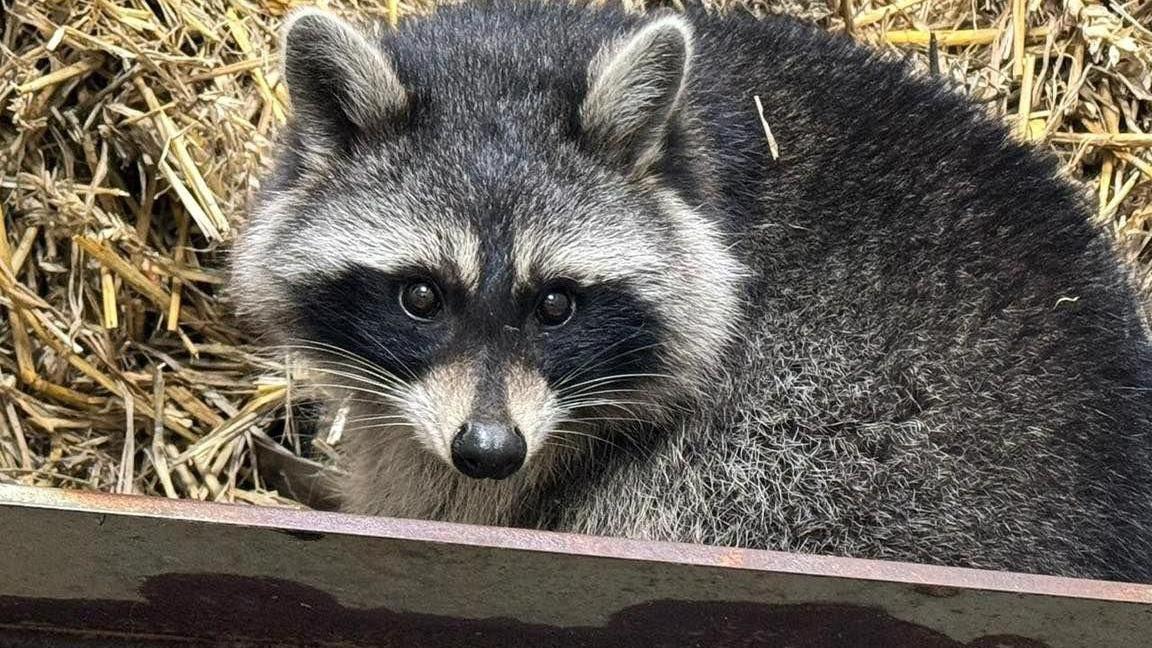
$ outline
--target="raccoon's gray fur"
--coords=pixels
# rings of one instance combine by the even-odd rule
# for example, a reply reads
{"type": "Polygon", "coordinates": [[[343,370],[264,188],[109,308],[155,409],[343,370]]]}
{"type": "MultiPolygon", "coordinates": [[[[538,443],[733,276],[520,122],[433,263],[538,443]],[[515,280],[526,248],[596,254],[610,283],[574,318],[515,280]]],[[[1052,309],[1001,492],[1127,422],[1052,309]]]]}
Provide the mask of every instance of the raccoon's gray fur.
{"type": "Polygon", "coordinates": [[[296,116],[235,255],[233,287],[242,315],[273,341],[299,350],[336,400],[348,395],[346,509],[355,512],[1152,582],[1152,353],[1127,276],[1053,162],[1011,141],[1005,129],[958,95],[849,41],[784,18],[664,14],[641,16],[555,4],[499,2],[450,8],[385,29],[360,30],[315,10],[295,14],[285,30],[285,72],[296,116]]]}

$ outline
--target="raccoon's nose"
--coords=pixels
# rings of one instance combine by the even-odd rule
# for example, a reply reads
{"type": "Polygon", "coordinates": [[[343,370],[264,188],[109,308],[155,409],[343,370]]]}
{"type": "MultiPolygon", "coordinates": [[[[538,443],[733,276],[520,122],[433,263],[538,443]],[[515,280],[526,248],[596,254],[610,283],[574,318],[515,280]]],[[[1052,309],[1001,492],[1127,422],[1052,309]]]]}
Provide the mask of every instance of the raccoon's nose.
{"type": "Polygon", "coordinates": [[[452,460],[455,467],[469,477],[476,478],[504,479],[517,471],[523,463],[526,455],[526,443],[521,433],[513,427],[497,423],[481,422],[464,423],[458,431],[451,445],[452,460]]]}

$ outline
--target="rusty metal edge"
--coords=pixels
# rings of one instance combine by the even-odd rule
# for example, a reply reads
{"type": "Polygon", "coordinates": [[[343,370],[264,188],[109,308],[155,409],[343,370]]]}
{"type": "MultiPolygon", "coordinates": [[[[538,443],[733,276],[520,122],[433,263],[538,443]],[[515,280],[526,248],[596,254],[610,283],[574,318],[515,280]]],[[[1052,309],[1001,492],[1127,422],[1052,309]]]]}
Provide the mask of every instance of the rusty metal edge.
{"type": "Polygon", "coordinates": [[[576,534],[302,510],[204,502],[33,487],[0,485],[0,506],[21,506],[90,513],[170,519],[179,521],[373,537],[501,549],[779,573],[900,583],[904,584],[1131,603],[1152,604],[1152,584],[1127,583],[876,560],[616,538],[576,534]]]}

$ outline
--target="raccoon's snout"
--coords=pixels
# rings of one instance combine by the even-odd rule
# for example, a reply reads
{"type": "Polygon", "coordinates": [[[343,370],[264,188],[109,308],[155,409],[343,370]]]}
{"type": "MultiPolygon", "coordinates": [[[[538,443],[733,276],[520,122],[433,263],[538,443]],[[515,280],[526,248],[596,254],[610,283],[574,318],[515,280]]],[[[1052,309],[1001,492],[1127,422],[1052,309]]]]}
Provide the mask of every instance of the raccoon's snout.
{"type": "Polygon", "coordinates": [[[503,479],[512,475],[522,466],[526,457],[527,449],[525,439],[519,430],[512,426],[500,423],[482,422],[473,422],[462,425],[456,434],[451,445],[452,462],[459,471],[471,478],[503,479]]]}

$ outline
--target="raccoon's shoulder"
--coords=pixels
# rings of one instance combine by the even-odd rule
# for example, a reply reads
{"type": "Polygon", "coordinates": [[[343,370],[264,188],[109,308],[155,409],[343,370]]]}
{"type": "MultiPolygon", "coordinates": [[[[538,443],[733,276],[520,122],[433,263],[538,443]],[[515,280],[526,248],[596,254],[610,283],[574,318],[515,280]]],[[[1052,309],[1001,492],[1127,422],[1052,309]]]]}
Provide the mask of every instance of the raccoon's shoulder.
{"type": "MultiPolygon", "coordinates": [[[[787,190],[793,199],[816,204],[858,226],[865,215],[890,220],[893,214],[910,214],[933,207],[941,214],[1022,212],[1015,222],[1027,230],[1062,223],[1078,231],[1077,237],[1093,238],[1085,226],[1086,217],[1077,188],[1059,175],[1057,159],[1042,150],[1013,138],[1003,119],[946,78],[919,70],[895,55],[783,16],[763,19],[695,15],[697,30],[695,68],[689,101],[703,118],[699,122],[713,144],[712,153],[728,165],[725,171],[739,184],[790,184],[787,190]],[[779,155],[773,156],[766,142],[765,125],[771,129],[779,155]]],[[[980,226],[992,225],[995,220],[983,219],[980,226]]]]}
{"type": "MultiPolygon", "coordinates": [[[[711,103],[724,114],[726,109],[744,116],[741,126],[752,123],[760,127],[753,99],[757,96],[774,131],[807,131],[822,136],[802,138],[835,143],[850,138],[871,140],[876,150],[937,146],[941,155],[956,155],[952,140],[979,137],[975,145],[1000,149],[1010,145],[1004,125],[946,77],[918,72],[906,58],[787,16],[754,17],[728,13],[716,15],[693,12],[688,14],[695,29],[693,69],[690,99],[700,107],[711,103]],[[918,135],[898,141],[890,137],[896,133],[918,135]]],[[[749,133],[762,136],[764,131],[758,127],[749,133]]],[[[819,141],[803,142],[815,146],[819,141]]]]}

